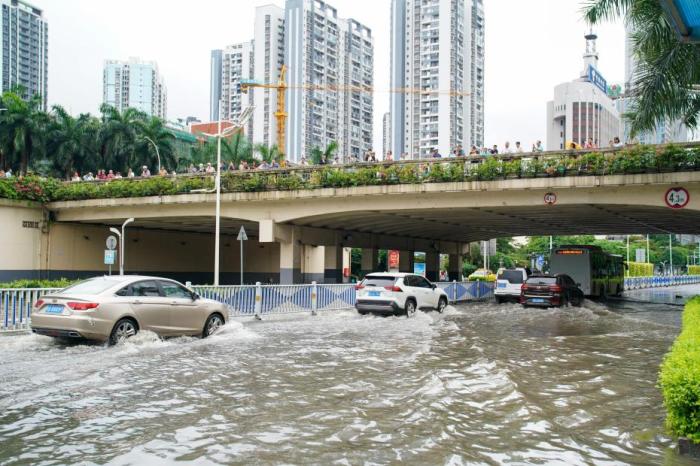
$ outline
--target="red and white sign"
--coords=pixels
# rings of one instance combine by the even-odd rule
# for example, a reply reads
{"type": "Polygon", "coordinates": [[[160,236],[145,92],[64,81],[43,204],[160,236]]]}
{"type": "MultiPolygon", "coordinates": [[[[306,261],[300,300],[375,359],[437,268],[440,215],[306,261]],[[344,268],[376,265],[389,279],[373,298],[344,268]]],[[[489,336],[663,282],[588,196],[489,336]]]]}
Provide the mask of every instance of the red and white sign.
{"type": "Polygon", "coordinates": [[[544,195],[544,200],[545,204],[549,205],[553,205],[557,202],[557,198],[556,194],[552,192],[549,192],[544,195]]]}
{"type": "Polygon", "coordinates": [[[399,260],[400,254],[398,250],[389,250],[388,253],[388,266],[389,270],[398,270],[399,268],[399,260]]]}
{"type": "Polygon", "coordinates": [[[665,201],[668,207],[675,209],[680,209],[685,207],[689,203],[690,197],[689,193],[685,188],[681,187],[675,187],[668,190],[665,195],[665,201]]]}

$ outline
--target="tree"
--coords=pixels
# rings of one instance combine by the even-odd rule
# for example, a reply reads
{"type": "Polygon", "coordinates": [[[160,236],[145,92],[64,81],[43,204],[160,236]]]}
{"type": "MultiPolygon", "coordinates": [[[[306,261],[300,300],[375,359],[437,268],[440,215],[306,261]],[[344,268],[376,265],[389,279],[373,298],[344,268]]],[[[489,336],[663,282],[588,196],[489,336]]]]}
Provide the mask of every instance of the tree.
{"type": "Polygon", "coordinates": [[[76,169],[80,173],[94,169],[94,158],[97,153],[95,143],[98,131],[99,121],[87,114],[81,114],[77,119],[69,115],[63,107],[57,105],[52,108],[52,112],[48,128],[47,149],[54,172],[68,180],[76,169]]]}
{"type": "Polygon", "coordinates": [[[311,154],[311,160],[314,165],[318,165],[324,163],[330,163],[338,149],[338,145],[337,141],[331,141],[324,150],[316,147],[312,149],[311,154]]]}
{"type": "Polygon", "coordinates": [[[273,145],[268,147],[266,144],[260,143],[254,146],[255,152],[259,153],[262,159],[263,160],[268,163],[272,162],[274,159],[278,159],[279,162],[285,157],[283,153],[281,153],[277,145],[273,145]]]}
{"type": "Polygon", "coordinates": [[[696,128],[700,111],[700,94],[697,89],[700,84],[700,45],[682,42],[665,15],[659,0],[586,0],[584,8],[585,17],[592,24],[598,24],[602,21],[623,18],[632,26],[633,31],[632,36],[633,52],[639,63],[629,92],[635,99],[632,109],[625,117],[629,119],[633,135],[641,131],[652,130],[658,122],[665,119],[674,120],[680,118],[689,128],[696,128]]]}
{"type": "Polygon", "coordinates": [[[146,165],[152,167],[157,166],[158,155],[160,155],[161,166],[168,170],[177,168],[178,162],[175,156],[173,147],[174,135],[166,129],[161,119],[156,117],[151,117],[144,120],[140,120],[136,122],[135,144],[134,149],[140,164],[146,165]],[[158,148],[158,154],[156,152],[155,144],[158,148]]]}
{"type": "Polygon", "coordinates": [[[232,161],[236,166],[243,160],[251,162],[253,161],[252,152],[253,154],[253,149],[247,138],[240,132],[236,132],[230,139],[226,138],[222,139],[222,161],[232,161]]]}
{"type": "Polygon", "coordinates": [[[25,93],[22,87],[16,87],[11,91],[7,91],[2,96],[2,106],[8,110],[0,112],[0,144],[2,155],[2,168],[9,168],[13,166],[19,166],[20,173],[26,173],[33,156],[38,158],[43,154],[45,129],[48,122],[48,117],[42,110],[42,98],[37,94],[24,101],[20,96],[25,93]]]}
{"type": "Polygon", "coordinates": [[[144,161],[136,159],[137,130],[140,124],[146,120],[146,114],[134,108],[128,108],[121,112],[108,104],[103,104],[100,109],[102,116],[102,124],[100,134],[100,155],[103,166],[110,167],[126,172],[128,168],[137,166],[144,161]]]}

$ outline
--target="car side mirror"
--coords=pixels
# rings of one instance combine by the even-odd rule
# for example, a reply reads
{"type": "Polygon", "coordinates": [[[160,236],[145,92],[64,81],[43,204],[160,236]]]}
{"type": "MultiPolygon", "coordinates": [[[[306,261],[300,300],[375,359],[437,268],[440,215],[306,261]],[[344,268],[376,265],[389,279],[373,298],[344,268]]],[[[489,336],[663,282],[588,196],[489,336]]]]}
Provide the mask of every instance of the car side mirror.
{"type": "Polygon", "coordinates": [[[437,287],[437,285],[433,283],[431,283],[431,287],[432,289],[436,289],[437,287]]]}
{"type": "Polygon", "coordinates": [[[192,301],[195,301],[199,299],[201,297],[195,292],[191,292],[191,297],[192,301]]]}
{"type": "Polygon", "coordinates": [[[576,286],[580,288],[581,286],[581,284],[580,283],[576,283],[576,286]]]}

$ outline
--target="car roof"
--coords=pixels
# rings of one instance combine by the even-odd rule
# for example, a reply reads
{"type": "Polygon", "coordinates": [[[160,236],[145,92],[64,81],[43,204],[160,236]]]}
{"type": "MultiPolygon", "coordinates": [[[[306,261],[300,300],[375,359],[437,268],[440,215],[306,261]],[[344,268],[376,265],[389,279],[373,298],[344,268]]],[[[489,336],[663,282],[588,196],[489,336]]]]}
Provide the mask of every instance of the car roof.
{"type": "Polygon", "coordinates": [[[407,276],[416,275],[418,275],[413,273],[399,272],[394,273],[388,272],[373,272],[375,273],[370,273],[365,276],[365,278],[370,277],[381,277],[402,278],[407,276]]]}
{"type": "Polygon", "coordinates": [[[160,280],[177,281],[168,278],[152,276],[140,275],[105,275],[99,276],[91,277],[85,280],[102,279],[108,279],[117,282],[121,284],[128,283],[145,280],[160,280]]]}

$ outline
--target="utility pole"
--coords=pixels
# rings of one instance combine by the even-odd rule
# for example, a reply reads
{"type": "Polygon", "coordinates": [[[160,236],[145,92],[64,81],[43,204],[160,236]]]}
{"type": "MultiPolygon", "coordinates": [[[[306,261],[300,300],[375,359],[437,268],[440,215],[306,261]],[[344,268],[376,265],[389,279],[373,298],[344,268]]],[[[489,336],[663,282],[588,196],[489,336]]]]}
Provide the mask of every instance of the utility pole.
{"type": "Polygon", "coordinates": [[[630,234],[626,235],[626,252],[627,262],[629,265],[630,259],[630,234]]]}
{"type": "Polygon", "coordinates": [[[670,275],[673,275],[673,266],[672,247],[672,234],[669,234],[669,261],[670,275]]]}
{"type": "Polygon", "coordinates": [[[647,233],[646,238],[646,259],[647,263],[651,263],[650,253],[649,240],[649,236],[647,233]]]}

